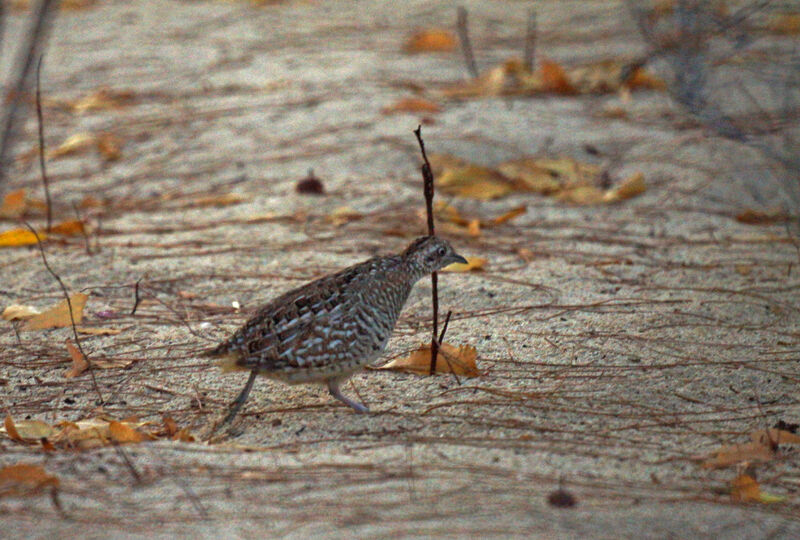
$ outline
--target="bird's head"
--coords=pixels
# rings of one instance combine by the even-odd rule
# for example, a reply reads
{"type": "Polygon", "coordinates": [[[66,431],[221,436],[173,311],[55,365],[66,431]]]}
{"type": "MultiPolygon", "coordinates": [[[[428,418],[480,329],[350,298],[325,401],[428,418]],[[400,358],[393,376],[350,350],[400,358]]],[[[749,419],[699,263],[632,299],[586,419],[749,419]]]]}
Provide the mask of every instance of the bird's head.
{"type": "Polygon", "coordinates": [[[448,242],[435,236],[425,236],[417,239],[408,246],[402,255],[404,261],[409,264],[422,275],[439,270],[453,263],[459,263],[466,264],[467,262],[465,258],[457,254],[448,242]]]}

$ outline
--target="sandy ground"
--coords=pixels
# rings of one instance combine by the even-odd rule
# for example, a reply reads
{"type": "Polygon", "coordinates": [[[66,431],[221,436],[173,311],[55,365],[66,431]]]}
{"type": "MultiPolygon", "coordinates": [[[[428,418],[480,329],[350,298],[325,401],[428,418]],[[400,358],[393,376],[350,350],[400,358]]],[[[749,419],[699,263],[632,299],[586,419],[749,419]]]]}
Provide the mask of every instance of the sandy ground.
{"type": "MultiPolygon", "coordinates": [[[[742,209],[769,206],[780,191],[780,177],[758,151],[714,138],[682,117],[662,92],[639,92],[627,103],[615,95],[451,102],[422,130],[430,151],[452,153],[486,165],[529,154],[566,155],[606,166],[615,181],[642,170],[649,189],[641,196],[614,206],[573,207],[536,195],[516,195],[489,202],[441,196],[470,217],[490,218],[523,204],[527,213],[478,237],[449,235],[460,252],[489,259],[485,272],[440,276],[441,303],[453,312],[448,341],[477,347],[482,377],[462,380],[373,371],[358,374],[346,392],[361,395],[373,414],[355,415],[318,388],[258,381],[232,438],[212,445],[164,441],[79,452],[51,452],[0,438],[0,465],[35,462],[60,479],[61,515],[46,496],[0,499],[2,537],[332,537],[787,538],[800,536],[797,451],[788,446],[753,470],[765,492],[787,498],[781,504],[733,503],[728,492],[738,468],[701,468],[702,459],[724,444],[747,442],[751,431],[779,422],[799,422],[798,250],[783,224],[751,226],[733,219],[742,209]],[[577,499],[575,508],[554,508],[546,499],[560,484],[577,499]],[[607,106],[622,106],[627,117],[608,120],[600,112],[607,106]]],[[[418,85],[430,88],[466,78],[459,54],[405,56],[400,45],[415,27],[452,24],[454,7],[444,2],[296,2],[256,8],[245,2],[112,2],[58,16],[42,77],[48,147],[54,148],[75,132],[112,132],[123,142],[121,160],[106,163],[94,150],[49,162],[57,220],[73,217],[72,205],[91,195],[106,205],[84,213],[94,227],[91,255],[80,238],[46,244],[47,258],[71,290],[89,293],[84,324],[122,329],[118,335],[82,338],[92,357],[125,360],[126,367],[95,371],[107,416],[158,421],[166,414],[199,434],[244,385],[245,374],[223,374],[195,353],[230,333],[262,302],[293,286],[378,253],[398,251],[424,230],[413,114],[386,116],[379,111],[418,85]],[[74,114],[54,103],[90,94],[102,85],[134,93],[126,107],[74,114]],[[325,183],[325,197],[298,195],[293,186],[311,167],[325,183]],[[241,193],[240,204],[197,207],[198,197],[241,193]],[[344,205],[362,214],[361,219],[336,226],[326,217],[344,205]],[[131,317],[136,280],[141,280],[142,303],[131,317]]],[[[19,333],[6,321],[0,327],[0,408],[18,420],[74,421],[96,414],[97,396],[88,374],[67,380],[66,329],[19,333]]],[[[633,56],[644,50],[629,18],[611,3],[539,2],[539,52],[564,63],[633,56]]],[[[519,52],[528,3],[469,3],[478,64],[485,68],[519,52]]],[[[0,304],[23,303],[46,308],[61,296],[34,248],[0,250],[0,304]]],[[[385,357],[401,355],[428,338],[430,284],[423,279],[409,301],[385,357]]],[[[20,159],[2,192],[26,186],[39,197],[39,170],[20,159]]],[[[36,147],[33,113],[16,149],[21,155],[36,147]]],[[[4,43],[16,43],[25,14],[11,14],[4,43]]],[[[11,53],[5,46],[1,71],[7,74],[11,53]]]]}

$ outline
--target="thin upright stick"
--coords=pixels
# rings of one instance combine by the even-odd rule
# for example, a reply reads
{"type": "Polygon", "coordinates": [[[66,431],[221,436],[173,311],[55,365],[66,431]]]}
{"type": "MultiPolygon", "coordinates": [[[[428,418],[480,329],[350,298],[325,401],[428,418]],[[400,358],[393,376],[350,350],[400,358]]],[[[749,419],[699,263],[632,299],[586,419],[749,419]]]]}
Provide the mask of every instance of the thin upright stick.
{"type": "Polygon", "coordinates": [[[38,125],[39,151],[39,158],[46,203],[46,214],[47,232],[50,233],[52,228],[52,207],[47,174],[45,164],[45,147],[44,136],[43,117],[41,103],[40,76],[42,63],[44,55],[42,54],[39,58],[36,70],[36,106],[38,125]]]}
{"type": "Polygon", "coordinates": [[[468,70],[473,78],[477,78],[479,74],[475,60],[469,36],[468,25],[468,12],[463,6],[459,6],[457,13],[457,30],[465,60],[468,70]]]}
{"type": "MultiPolygon", "coordinates": [[[[433,174],[427,157],[423,140],[421,134],[421,125],[414,131],[420,147],[424,162],[421,168],[423,179],[424,196],[426,205],[427,225],[429,237],[435,234],[433,210],[434,182],[433,174]]],[[[433,308],[432,323],[431,354],[430,374],[434,375],[439,347],[438,336],[438,274],[434,271],[431,275],[432,291],[432,304],[433,308]]]]}

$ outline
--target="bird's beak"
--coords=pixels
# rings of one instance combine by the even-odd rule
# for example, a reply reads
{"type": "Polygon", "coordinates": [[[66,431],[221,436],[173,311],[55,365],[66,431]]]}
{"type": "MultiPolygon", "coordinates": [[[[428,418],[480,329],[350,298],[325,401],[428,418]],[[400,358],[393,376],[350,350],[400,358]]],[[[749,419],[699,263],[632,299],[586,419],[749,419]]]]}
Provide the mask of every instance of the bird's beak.
{"type": "Polygon", "coordinates": [[[468,264],[468,263],[467,259],[462,256],[455,253],[454,253],[450,255],[449,255],[447,259],[448,264],[458,263],[463,264],[468,264]]]}

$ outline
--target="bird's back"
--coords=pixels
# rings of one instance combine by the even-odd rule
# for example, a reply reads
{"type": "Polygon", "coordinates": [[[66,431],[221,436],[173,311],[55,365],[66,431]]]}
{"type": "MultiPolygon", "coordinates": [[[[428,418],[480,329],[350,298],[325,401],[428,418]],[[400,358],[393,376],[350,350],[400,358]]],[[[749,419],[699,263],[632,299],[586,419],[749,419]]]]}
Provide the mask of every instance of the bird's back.
{"type": "Polygon", "coordinates": [[[277,297],[264,306],[230,338],[211,351],[210,355],[224,358],[227,368],[257,370],[266,375],[289,382],[305,382],[324,379],[355,371],[374,359],[385,347],[414,282],[404,269],[402,258],[397,256],[374,258],[312,282],[277,297]]]}

